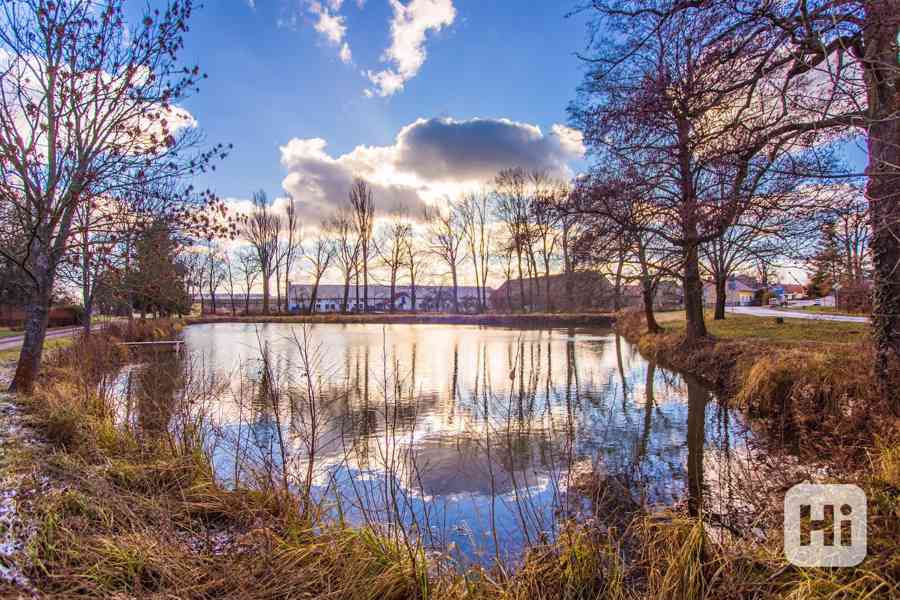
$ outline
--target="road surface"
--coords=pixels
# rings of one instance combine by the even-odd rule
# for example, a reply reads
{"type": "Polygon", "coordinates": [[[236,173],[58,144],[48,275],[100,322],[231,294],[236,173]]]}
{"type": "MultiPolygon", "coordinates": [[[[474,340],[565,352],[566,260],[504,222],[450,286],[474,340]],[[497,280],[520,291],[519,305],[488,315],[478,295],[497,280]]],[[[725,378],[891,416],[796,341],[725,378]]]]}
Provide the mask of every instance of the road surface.
{"type": "MultiPolygon", "coordinates": [[[[57,328],[48,330],[46,336],[46,340],[56,339],[64,337],[71,337],[81,332],[83,327],[76,326],[75,327],[57,328]]],[[[24,334],[15,336],[0,338],[0,351],[12,350],[20,347],[24,339],[24,334]]]]}
{"type": "Polygon", "coordinates": [[[777,310],[761,307],[737,307],[726,307],[726,311],[737,314],[743,314],[761,317],[778,317],[814,320],[865,323],[869,323],[869,318],[864,316],[837,315],[833,314],[817,313],[802,311],[777,310]]]}

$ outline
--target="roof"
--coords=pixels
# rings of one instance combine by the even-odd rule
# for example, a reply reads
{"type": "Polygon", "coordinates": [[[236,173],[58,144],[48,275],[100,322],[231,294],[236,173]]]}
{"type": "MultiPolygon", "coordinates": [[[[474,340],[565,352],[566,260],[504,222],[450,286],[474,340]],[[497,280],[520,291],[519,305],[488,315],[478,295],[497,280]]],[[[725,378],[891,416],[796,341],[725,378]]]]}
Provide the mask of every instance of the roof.
{"type": "Polygon", "coordinates": [[[798,293],[803,294],[806,290],[805,286],[798,284],[780,284],[785,293],[798,293]]]}
{"type": "MultiPolygon", "coordinates": [[[[343,299],[344,291],[344,284],[319,284],[316,297],[323,300],[329,298],[343,299]]],[[[452,293],[452,286],[416,285],[416,294],[418,298],[423,299],[440,293],[448,295],[452,293]]],[[[370,300],[386,300],[390,298],[390,286],[370,284],[368,288],[368,296],[370,300]]],[[[312,295],[313,284],[291,284],[290,293],[291,298],[303,297],[308,298],[312,295]]],[[[470,298],[479,298],[479,288],[475,286],[458,286],[458,299],[470,298]]],[[[411,287],[406,285],[396,285],[395,290],[395,296],[411,295],[411,287]]],[[[352,300],[356,298],[356,285],[350,284],[349,295],[352,300]]],[[[362,285],[360,285],[360,295],[362,295],[362,285]]],[[[490,294],[492,290],[488,288],[487,293],[490,294]]]]}

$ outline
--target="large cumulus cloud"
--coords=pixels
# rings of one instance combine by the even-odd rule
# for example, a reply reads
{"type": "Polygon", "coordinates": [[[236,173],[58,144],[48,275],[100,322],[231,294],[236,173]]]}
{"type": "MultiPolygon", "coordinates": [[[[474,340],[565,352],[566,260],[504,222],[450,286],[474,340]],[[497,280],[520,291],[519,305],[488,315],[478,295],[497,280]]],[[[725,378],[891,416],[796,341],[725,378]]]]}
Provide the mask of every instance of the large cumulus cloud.
{"type": "Polygon", "coordinates": [[[571,144],[572,134],[560,135],[568,129],[556,125],[550,135],[544,135],[538,126],[501,119],[475,119],[460,121],[448,118],[421,119],[402,129],[397,138],[396,148],[399,162],[407,168],[428,179],[452,179],[483,180],[492,178],[501,168],[520,167],[530,170],[543,170],[563,175],[566,170],[568,161],[584,151],[571,144]]]}
{"type": "Polygon", "coordinates": [[[335,157],[327,152],[327,142],[321,138],[293,139],[281,148],[281,162],[287,172],[282,187],[294,197],[308,218],[321,218],[345,203],[354,176],[364,177],[372,184],[377,208],[383,212],[402,210],[413,216],[421,215],[423,206],[489,181],[502,169],[514,167],[545,171],[560,177],[570,177],[568,163],[584,154],[580,136],[571,129],[555,124],[546,135],[538,126],[504,119],[482,119],[456,120],[449,118],[418,119],[402,128],[391,146],[358,146],[348,153],[335,157]]]}

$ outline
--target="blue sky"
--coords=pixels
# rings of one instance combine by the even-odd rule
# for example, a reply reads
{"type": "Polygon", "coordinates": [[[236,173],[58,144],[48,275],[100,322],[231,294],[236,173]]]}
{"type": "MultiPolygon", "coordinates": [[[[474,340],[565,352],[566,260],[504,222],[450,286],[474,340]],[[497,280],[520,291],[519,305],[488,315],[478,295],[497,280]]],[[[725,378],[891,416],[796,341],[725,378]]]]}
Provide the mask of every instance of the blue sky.
{"type": "MultiPolygon", "coordinates": [[[[575,3],[559,2],[499,2],[479,0],[370,0],[324,0],[320,3],[303,0],[216,0],[195,13],[183,59],[198,63],[209,76],[199,94],[185,102],[210,142],[234,143],[234,152],[213,173],[197,182],[225,198],[247,198],[253,190],[263,188],[272,196],[283,194],[282,183],[289,171],[282,163],[285,154],[279,149],[293,140],[322,140],[327,144],[299,145],[302,157],[292,193],[303,196],[315,186],[319,204],[330,202],[349,172],[357,170],[356,165],[323,176],[326,159],[336,159],[360,146],[391,148],[402,128],[422,119],[447,118],[446,135],[457,137],[456,130],[472,119],[503,120],[540,127],[541,144],[533,148],[546,148],[554,125],[566,123],[566,108],[581,78],[581,64],[574,54],[584,47],[586,30],[583,17],[565,18],[575,3]],[[364,73],[390,70],[396,75],[412,64],[414,73],[403,81],[403,87],[388,95],[364,73]],[[406,28],[392,36],[392,25],[399,13],[406,28]],[[401,50],[397,60],[381,60],[392,46],[401,50]],[[425,26],[422,46],[408,40],[425,26]],[[346,43],[353,59],[345,62],[340,55],[346,43]],[[321,159],[310,165],[310,152],[321,159]]],[[[558,151],[551,164],[578,162],[577,152],[558,151]]],[[[508,133],[532,139],[537,133],[513,128],[508,133]]],[[[474,127],[467,127],[470,135],[484,135],[474,127]]],[[[394,181],[383,181],[388,196],[394,181]]],[[[421,179],[403,185],[421,187],[421,179]]]]}

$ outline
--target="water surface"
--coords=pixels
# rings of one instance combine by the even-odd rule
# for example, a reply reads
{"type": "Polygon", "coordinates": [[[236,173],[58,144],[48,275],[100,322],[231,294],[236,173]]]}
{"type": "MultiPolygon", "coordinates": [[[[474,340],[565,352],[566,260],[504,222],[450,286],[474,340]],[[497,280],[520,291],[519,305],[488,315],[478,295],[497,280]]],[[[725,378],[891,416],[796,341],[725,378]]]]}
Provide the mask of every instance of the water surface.
{"type": "Polygon", "coordinates": [[[563,518],[594,519],[599,526],[619,525],[639,508],[655,510],[662,507],[727,514],[737,458],[744,457],[753,438],[739,416],[728,413],[702,385],[648,363],[633,347],[610,331],[573,329],[516,329],[457,325],[211,324],[188,327],[184,333],[192,376],[214,374],[222,388],[210,410],[216,470],[225,481],[255,477],[287,478],[292,488],[309,489],[326,512],[356,524],[370,523],[409,531],[429,547],[444,551],[463,562],[517,561],[528,546],[553,539],[563,518]]]}

